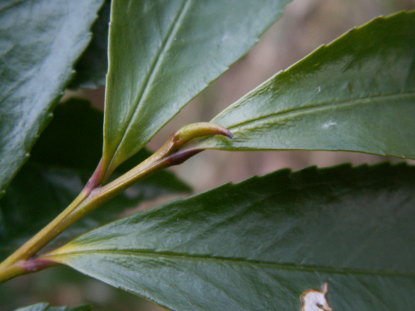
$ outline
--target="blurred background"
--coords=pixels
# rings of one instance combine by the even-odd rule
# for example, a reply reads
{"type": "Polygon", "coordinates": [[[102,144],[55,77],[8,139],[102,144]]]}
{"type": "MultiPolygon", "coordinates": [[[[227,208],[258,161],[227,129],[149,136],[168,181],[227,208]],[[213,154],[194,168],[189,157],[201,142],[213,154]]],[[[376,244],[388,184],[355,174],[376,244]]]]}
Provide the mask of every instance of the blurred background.
{"type": "MultiPolygon", "coordinates": [[[[328,43],[353,27],[364,24],[376,16],[389,14],[400,10],[415,9],[415,0],[294,0],[287,8],[282,18],[268,30],[256,47],[191,103],[165,128],[150,142],[150,149],[157,149],[170,134],[182,126],[189,123],[209,120],[227,106],[277,72],[288,67],[321,45],[328,43]]],[[[195,193],[229,182],[238,182],[254,175],[262,175],[287,167],[295,170],[314,165],[321,167],[330,166],[346,162],[355,164],[374,163],[385,161],[397,162],[401,160],[354,153],[338,152],[237,152],[207,151],[191,159],[184,164],[173,169],[179,176],[193,186],[195,193]]],[[[94,305],[93,310],[147,311],[164,309],[142,299],[81,275],[65,267],[58,267],[32,275],[21,277],[2,285],[0,296],[0,311],[7,310],[43,301],[56,305],[76,305],[87,304],[94,305]]],[[[87,90],[77,94],[91,99],[95,105],[102,107],[104,100],[104,89],[91,91],[87,90]]],[[[152,202],[148,202],[136,208],[145,209],[169,201],[176,197],[165,197],[152,202]]]]}

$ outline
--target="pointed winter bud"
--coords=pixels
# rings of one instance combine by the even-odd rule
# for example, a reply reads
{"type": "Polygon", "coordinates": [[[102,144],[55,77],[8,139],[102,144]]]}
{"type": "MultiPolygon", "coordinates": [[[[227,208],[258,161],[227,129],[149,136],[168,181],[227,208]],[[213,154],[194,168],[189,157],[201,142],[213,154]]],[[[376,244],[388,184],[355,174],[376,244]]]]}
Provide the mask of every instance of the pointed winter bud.
{"type": "Polygon", "coordinates": [[[200,122],[198,123],[193,123],[185,126],[180,129],[172,136],[171,141],[171,145],[169,151],[171,153],[179,149],[184,145],[190,141],[194,139],[206,136],[221,135],[231,138],[233,137],[232,133],[227,129],[216,124],[205,122],[200,122]]]}

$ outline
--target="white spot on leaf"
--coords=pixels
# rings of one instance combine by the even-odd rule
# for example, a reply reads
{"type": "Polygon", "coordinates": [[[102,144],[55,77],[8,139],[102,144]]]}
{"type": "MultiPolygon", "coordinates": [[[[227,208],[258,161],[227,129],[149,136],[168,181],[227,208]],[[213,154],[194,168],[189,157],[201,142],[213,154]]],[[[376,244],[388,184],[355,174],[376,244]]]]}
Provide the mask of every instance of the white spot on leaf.
{"type": "Polygon", "coordinates": [[[328,285],[327,283],[324,283],[321,291],[312,289],[306,290],[301,296],[301,302],[302,304],[301,311],[332,311],[334,310],[330,307],[327,299],[328,285]]]}
{"type": "Polygon", "coordinates": [[[329,129],[329,128],[334,126],[338,124],[337,123],[333,121],[329,121],[325,123],[322,125],[323,130],[324,129],[329,129]]]}

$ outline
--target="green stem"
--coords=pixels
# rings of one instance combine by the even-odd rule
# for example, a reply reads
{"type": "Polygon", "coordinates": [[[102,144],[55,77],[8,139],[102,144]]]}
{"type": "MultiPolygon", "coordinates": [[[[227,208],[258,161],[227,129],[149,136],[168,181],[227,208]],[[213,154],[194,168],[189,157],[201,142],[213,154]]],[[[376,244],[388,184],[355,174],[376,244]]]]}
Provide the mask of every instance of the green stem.
{"type": "Polygon", "coordinates": [[[103,186],[98,187],[103,175],[103,167],[102,160],[87,184],[75,200],[51,222],[0,264],[0,283],[12,277],[26,273],[33,272],[33,266],[43,268],[51,265],[50,262],[40,259],[30,259],[34,256],[45,246],[56,237],[77,221],[119,193],[126,189],[134,183],[156,170],[181,163],[190,157],[203,150],[189,148],[191,149],[180,150],[186,143],[195,138],[208,135],[217,134],[231,136],[230,132],[218,126],[207,123],[199,123],[186,126],[177,132],[157,151],[147,159],[129,171],[113,181],[103,186]]]}
{"type": "MultiPolygon", "coordinates": [[[[5,270],[14,265],[16,262],[30,258],[57,236],[85,215],[121,191],[125,189],[135,181],[147,175],[156,169],[164,166],[159,163],[160,151],[154,154],[133,169],[107,185],[106,187],[101,187],[97,188],[88,182],[84,189],[73,202],[52,221],[23,245],[4,261],[0,265],[0,274],[5,270]],[[108,185],[112,191],[106,192],[108,185]],[[117,187],[110,187],[115,184],[117,187]]],[[[94,175],[90,180],[95,180],[94,175]]]]}
{"type": "Polygon", "coordinates": [[[12,264],[14,265],[8,266],[0,271],[0,283],[4,282],[17,276],[27,273],[23,267],[21,265],[17,264],[12,264]]]}
{"type": "Polygon", "coordinates": [[[71,225],[73,224],[68,220],[71,213],[88,197],[99,181],[102,175],[101,162],[100,162],[85,187],[69,206],[64,210],[53,220],[46,226],[1,263],[0,266],[0,272],[17,262],[21,260],[25,260],[33,256],[42,248],[71,225]]]}
{"type": "Polygon", "coordinates": [[[0,283],[8,280],[20,275],[25,274],[36,272],[52,266],[57,265],[57,263],[48,259],[40,258],[30,259],[26,261],[24,260],[18,261],[2,270],[0,270],[0,283]]]}
{"type": "Polygon", "coordinates": [[[67,221],[68,216],[72,213],[73,210],[77,208],[82,201],[88,196],[85,192],[81,192],[78,196],[70,205],[45,227],[24,244],[5,260],[0,264],[0,272],[5,269],[17,262],[21,260],[26,260],[34,255],[54,238],[62,232],[72,224],[67,221]]]}

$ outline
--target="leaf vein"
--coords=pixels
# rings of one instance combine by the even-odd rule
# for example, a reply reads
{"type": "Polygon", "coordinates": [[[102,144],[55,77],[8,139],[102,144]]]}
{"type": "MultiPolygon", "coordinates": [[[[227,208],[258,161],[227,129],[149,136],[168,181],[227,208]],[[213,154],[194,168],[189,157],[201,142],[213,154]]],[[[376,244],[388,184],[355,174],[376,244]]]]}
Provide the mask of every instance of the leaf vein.
{"type": "Polygon", "coordinates": [[[186,254],[167,252],[160,252],[145,250],[126,250],[108,249],[106,250],[92,250],[76,251],[52,254],[45,256],[52,259],[56,258],[58,262],[67,263],[69,264],[70,260],[61,260],[58,258],[63,258],[67,256],[88,255],[87,254],[97,255],[97,254],[117,256],[132,256],[148,258],[161,258],[163,257],[178,260],[198,261],[217,262],[223,263],[226,262],[232,264],[247,265],[267,267],[274,269],[310,272],[316,272],[340,274],[355,274],[375,276],[382,276],[408,278],[415,278],[415,273],[405,273],[392,271],[378,270],[370,270],[355,268],[345,268],[328,266],[310,265],[299,265],[291,263],[279,263],[243,258],[234,258],[230,257],[206,255],[192,254],[186,254]]]}
{"type": "Polygon", "coordinates": [[[169,48],[182,22],[184,17],[188,11],[190,6],[191,0],[186,0],[183,4],[178,11],[171,24],[170,24],[166,33],[162,40],[161,46],[155,54],[151,64],[149,73],[144,81],[143,85],[138,92],[136,97],[133,102],[135,107],[130,111],[134,112],[129,116],[124,128],[122,136],[118,144],[116,149],[111,158],[109,166],[111,166],[117,153],[118,153],[125,140],[130,129],[134,123],[133,121],[142,109],[144,101],[149,91],[151,85],[158,73],[163,62],[164,56],[166,52],[169,48]]]}
{"type": "MultiPolygon", "coordinates": [[[[256,122],[277,117],[276,119],[281,120],[285,120],[291,117],[320,112],[323,110],[327,110],[335,108],[339,106],[351,106],[363,104],[373,104],[376,100],[408,98],[415,97],[415,92],[404,92],[406,93],[392,94],[384,94],[380,95],[363,97],[351,100],[327,102],[305,106],[304,107],[289,109],[261,116],[228,126],[227,127],[228,129],[232,129],[246,125],[249,125],[256,122]]],[[[232,133],[234,134],[239,131],[237,130],[232,133]]]]}

